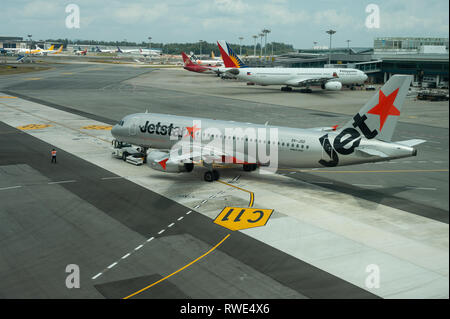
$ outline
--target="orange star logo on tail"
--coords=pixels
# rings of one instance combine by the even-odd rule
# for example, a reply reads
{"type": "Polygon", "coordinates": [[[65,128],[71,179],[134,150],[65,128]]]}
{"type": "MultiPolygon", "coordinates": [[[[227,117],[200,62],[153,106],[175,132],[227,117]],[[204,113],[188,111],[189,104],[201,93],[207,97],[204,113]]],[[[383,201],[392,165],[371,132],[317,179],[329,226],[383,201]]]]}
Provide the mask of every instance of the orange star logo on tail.
{"type": "Polygon", "coordinates": [[[194,136],[197,131],[202,130],[199,128],[197,128],[197,125],[195,125],[191,127],[186,127],[187,130],[187,134],[184,136],[190,135],[194,140],[194,136]]]}
{"type": "Polygon", "coordinates": [[[400,112],[393,104],[395,100],[399,90],[398,88],[387,96],[380,90],[379,93],[379,100],[378,104],[368,111],[369,114],[379,115],[380,119],[380,133],[386,121],[389,116],[399,116],[400,112]]]}

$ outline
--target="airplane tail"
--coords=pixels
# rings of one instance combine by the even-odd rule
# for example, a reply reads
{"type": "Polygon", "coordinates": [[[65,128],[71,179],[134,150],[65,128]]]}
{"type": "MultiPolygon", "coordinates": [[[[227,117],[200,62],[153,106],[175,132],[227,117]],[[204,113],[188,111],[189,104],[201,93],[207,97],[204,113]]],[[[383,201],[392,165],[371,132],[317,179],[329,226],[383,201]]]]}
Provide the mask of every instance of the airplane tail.
{"type": "Polygon", "coordinates": [[[53,51],[54,49],[54,45],[51,45],[49,49],[47,50],[53,51]]]}
{"type": "Polygon", "coordinates": [[[194,62],[195,62],[200,59],[194,54],[195,53],[191,51],[190,54],[190,60],[194,62]]]}
{"type": "Polygon", "coordinates": [[[117,46],[117,52],[119,53],[123,53],[123,51],[119,48],[121,47],[117,46]]]}
{"type": "Polygon", "coordinates": [[[63,46],[62,44],[56,52],[57,53],[58,53],[62,52],[63,46]]]}
{"type": "Polygon", "coordinates": [[[234,52],[226,41],[220,39],[217,43],[221,54],[222,59],[226,68],[243,68],[247,67],[234,52]]]}
{"type": "Polygon", "coordinates": [[[211,58],[214,59],[216,58],[214,52],[215,51],[211,51],[211,58]]]}
{"type": "Polygon", "coordinates": [[[394,132],[410,85],[413,77],[409,75],[393,75],[382,87],[347,124],[342,127],[341,130],[352,127],[359,131],[363,135],[367,138],[375,138],[387,142],[391,141],[394,132]]]}

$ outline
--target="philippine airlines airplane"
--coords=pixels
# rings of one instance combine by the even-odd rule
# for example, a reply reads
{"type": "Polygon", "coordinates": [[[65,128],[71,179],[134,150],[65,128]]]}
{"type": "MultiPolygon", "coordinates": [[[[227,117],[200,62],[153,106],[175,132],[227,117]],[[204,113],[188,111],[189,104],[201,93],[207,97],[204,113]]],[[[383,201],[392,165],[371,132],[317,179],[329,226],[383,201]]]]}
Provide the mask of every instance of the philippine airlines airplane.
{"type": "Polygon", "coordinates": [[[309,86],[318,85],[324,89],[336,91],[341,89],[343,85],[363,84],[368,78],[366,74],[360,70],[347,68],[251,68],[246,66],[233,51],[227,42],[221,40],[218,44],[226,68],[233,68],[226,71],[242,81],[250,82],[264,86],[269,85],[285,85],[280,89],[283,91],[291,91],[293,87],[302,87],[306,88],[305,92],[311,93],[309,86]]]}
{"type": "Polygon", "coordinates": [[[208,72],[212,72],[211,68],[209,67],[198,65],[198,64],[193,62],[184,52],[181,53],[184,63],[184,69],[188,70],[188,71],[200,73],[208,72]]]}
{"type": "Polygon", "coordinates": [[[200,162],[208,169],[204,175],[204,180],[210,182],[219,178],[219,172],[212,167],[216,163],[227,163],[243,165],[244,170],[249,171],[254,170],[259,166],[275,171],[279,168],[306,168],[329,167],[385,161],[417,155],[417,150],[412,147],[426,141],[417,139],[397,142],[391,141],[411,80],[411,75],[394,75],[343,127],[301,129],[254,124],[161,114],[141,113],[128,115],[112,128],[111,134],[117,141],[142,146],[146,151],[148,164],[151,168],[164,172],[192,172],[195,162],[200,162]]]}

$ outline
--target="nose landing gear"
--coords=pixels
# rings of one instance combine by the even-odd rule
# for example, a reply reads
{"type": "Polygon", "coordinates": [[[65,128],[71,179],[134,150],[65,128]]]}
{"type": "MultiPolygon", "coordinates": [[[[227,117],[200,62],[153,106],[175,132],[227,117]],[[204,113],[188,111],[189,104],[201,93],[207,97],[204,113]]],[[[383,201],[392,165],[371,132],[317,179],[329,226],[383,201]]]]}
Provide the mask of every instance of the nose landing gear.
{"type": "Polygon", "coordinates": [[[219,179],[220,177],[220,175],[218,171],[216,170],[209,170],[204,173],[204,180],[208,182],[212,182],[219,179]]]}

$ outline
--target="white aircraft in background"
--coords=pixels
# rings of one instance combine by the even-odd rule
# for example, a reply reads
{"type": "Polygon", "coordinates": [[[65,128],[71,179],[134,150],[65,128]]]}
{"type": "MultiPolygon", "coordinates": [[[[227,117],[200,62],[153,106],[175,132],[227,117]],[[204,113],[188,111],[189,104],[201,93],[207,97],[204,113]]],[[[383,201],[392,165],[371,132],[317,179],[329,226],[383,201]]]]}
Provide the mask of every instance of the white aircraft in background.
{"type": "Polygon", "coordinates": [[[54,54],[58,54],[62,52],[63,46],[62,44],[57,50],[54,50],[54,45],[53,45],[48,49],[42,49],[38,46],[35,47],[39,50],[39,54],[43,55],[54,54]]]}
{"type": "Polygon", "coordinates": [[[97,45],[96,47],[96,52],[103,53],[116,53],[119,52],[115,49],[100,49],[97,45]]]}
{"type": "Polygon", "coordinates": [[[331,167],[385,161],[417,155],[417,150],[412,147],[426,141],[417,139],[397,142],[391,141],[412,77],[407,75],[395,75],[341,128],[333,127],[301,129],[285,127],[278,127],[237,122],[161,114],[141,113],[128,115],[112,128],[111,133],[117,142],[134,144],[144,148],[148,165],[153,169],[168,173],[183,172],[192,172],[195,162],[201,163],[208,169],[204,175],[204,180],[210,182],[219,179],[219,172],[212,166],[222,163],[242,165],[245,171],[255,170],[258,166],[269,167],[276,163],[275,170],[279,168],[306,168],[331,167]],[[252,135],[255,130],[259,133],[252,135]]]}
{"type": "Polygon", "coordinates": [[[138,48],[140,49],[121,49],[121,48],[117,46],[117,53],[128,54],[137,54],[145,56],[154,56],[158,55],[158,57],[161,53],[161,51],[160,50],[146,49],[138,48]]]}
{"type": "Polygon", "coordinates": [[[204,60],[197,58],[193,52],[190,52],[190,57],[191,61],[199,65],[204,66],[215,67],[219,67],[223,66],[223,62],[219,60],[215,59],[209,60],[204,60]]]}
{"type": "Polygon", "coordinates": [[[334,91],[341,90],[342,85],[348,85],[363,84],[368,78],[366,74],[360,70],[348,68],[264,68],[258,67],[254,68],[246,66],[233,51],[226,41],[221,40],[218,44],[225,67],[232,68],[226,71],[240,80],[253,83],[264,86],[269,85],[285,85],[280,89],[283,91],[291,91],[293,87],[305,87],[305,92],[312,93],[310,86],[316,85],[320,86],[324,89],[334,91]]]}

